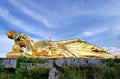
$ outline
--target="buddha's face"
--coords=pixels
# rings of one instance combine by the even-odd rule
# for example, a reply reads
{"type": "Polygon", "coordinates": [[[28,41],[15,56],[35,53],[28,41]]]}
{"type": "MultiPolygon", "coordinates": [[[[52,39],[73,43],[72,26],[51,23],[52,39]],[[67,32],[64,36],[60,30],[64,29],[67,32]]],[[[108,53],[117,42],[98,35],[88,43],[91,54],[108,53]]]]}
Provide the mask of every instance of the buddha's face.
{"type": "Polygon", "coordinates": [[[8,38],[13,39],[16,35],[17,34],[13,31],[8,31],[7,34],[8,38]]]}

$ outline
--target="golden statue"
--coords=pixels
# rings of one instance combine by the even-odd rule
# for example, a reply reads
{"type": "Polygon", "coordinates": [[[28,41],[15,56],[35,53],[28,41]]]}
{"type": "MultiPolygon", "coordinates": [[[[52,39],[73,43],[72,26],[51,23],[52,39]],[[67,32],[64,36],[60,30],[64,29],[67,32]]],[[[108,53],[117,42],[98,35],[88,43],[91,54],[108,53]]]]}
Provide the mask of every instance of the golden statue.
{"type": "Polygon", "coordinates": [[[17,58],[21,56],[21,55],[24,56],[31,58],[39,58],[43,57],[48,58],[64,58],[62,57],[69,58],[113,58],[113,56],[105,51],[103,48],[93,45],[83,40],[77,39],[61,41],[50,41],[52,40],[42,41],[34,42],[30,37],[25,34],[21,33],[16,34],[15,32],[11,30],[12,31],[8,31],[7,34],[8,38],[13,39],[15,41],[15,45],[13,45],[12,52],[9,52],[7,55],[8,58],[17,58]]]}

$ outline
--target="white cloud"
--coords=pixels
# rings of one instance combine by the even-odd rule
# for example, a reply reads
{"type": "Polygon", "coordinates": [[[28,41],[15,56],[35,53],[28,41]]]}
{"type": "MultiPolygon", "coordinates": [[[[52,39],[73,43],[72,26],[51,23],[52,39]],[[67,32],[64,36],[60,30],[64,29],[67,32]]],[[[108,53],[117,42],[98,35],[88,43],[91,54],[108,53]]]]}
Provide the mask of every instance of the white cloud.
{"type": "Polygon", "coordinates": [[[92,30],[83,32],[80,36],[83,37],[83,36],[88,37],[96,35],[104,32],[108,30],[110,28],[105,27],[103,28],[93,28],[92,30]]]}
{"type": "Polygon", "coordinates": [[[120,25],[118,25],[120,24],[116,25],[115,29],[116,31],[120,31],[120,25]]]}
{"type": "Polygon", "coordinates": [[[14,6],[18,7],[21,11],[25,13],[34,19],[42,23],[47,27],[54,27],[54,25],[53,25],[44,17],[38,13],[29,8],[24,5],[21,4],[15,0],[9,0],[14,6]]]}
{"type": "Polygon", "coordinates": [[[31,38],[36,42],[41,40],[37,38],[36,38],[31,38]]]}
{"type": "Polygon", "coordinates": [[[85,33],[84,31],[82,35],[85,36],[92,36],[96,34],[95,32],[91,32],[85,31],[85,33]]]}
{"type": "Polygon", "coordinates": [[[105,50],[112,54],[120,54],[120,48],[114,47],[103,47],[105,50]]]}

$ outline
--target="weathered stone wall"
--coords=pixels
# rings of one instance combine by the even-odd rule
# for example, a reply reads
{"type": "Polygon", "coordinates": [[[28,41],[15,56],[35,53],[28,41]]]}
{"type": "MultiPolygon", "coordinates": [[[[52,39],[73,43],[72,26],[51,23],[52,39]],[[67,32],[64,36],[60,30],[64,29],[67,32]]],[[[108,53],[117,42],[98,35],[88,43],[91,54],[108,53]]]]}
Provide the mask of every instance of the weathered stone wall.
{"type": "MultiPolygon", "coordinates": [[[[108,62],[109,59],[99,59],[85,58],[60,58],[56,59],[48,58],[45,63],[20,63],[20,67],[21,66],[25,67],[24,66],[29,68],[34,67],[45,67],[50,69],[49,74],[49,75],[48,79],[59,79],[60,75],[56,68],[57,67],[95,67],[106,66],[108,62]]],[[[17,59],[11,58],[0,58],[0,65],[2,65],[2,67],[7,68],[13,68],[15,69],[16,67],[17,59]]],[[[120,59],[115,59],[114,58],[115,62],[120,63],[120,59]]]]}
{"type": "MultiPolygon", "coordinates": [[[[90,67],[94,66],[98,67],[102,65],[106,65],[109,59],[100,59],[86,58],[59,58],[55,59],[51,58],[47,58],[45,63],[33,63],[35,64],[31,63],[21,63],[21,66],[23,66],[27,64],[29,67],[35,66],[38,67],[36,66],[40,67],[44,67],[51,68],[55,66],[61,67],[65,66],[72,67],[72,66],[79,67],[85,67],[89,66],[90,67]]],[[[13,58],[0,58],[0,65],[3,65],[3,67],[8,68],[16,68],[17,59],[13,58]]],[[[118,63],[120,63],[120,59],[113,59],[118,63]]]]}
{"type": "Polygon", "coordinates": [[[0,65],[4,68],[16,68],[17,59],[13,58],[0,58],[0,65]]]}

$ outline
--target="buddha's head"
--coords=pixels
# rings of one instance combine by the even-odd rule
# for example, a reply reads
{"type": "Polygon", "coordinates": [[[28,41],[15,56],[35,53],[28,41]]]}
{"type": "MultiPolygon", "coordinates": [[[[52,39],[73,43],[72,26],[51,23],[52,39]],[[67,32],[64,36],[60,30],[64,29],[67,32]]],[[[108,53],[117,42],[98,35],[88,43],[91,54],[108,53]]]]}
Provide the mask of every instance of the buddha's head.
{"type": "Polygon", "coordinates": [[[8,31],[7,34],[8,38],[13,39],[16,35],[16,33],[12,30],[8,31]]]}

